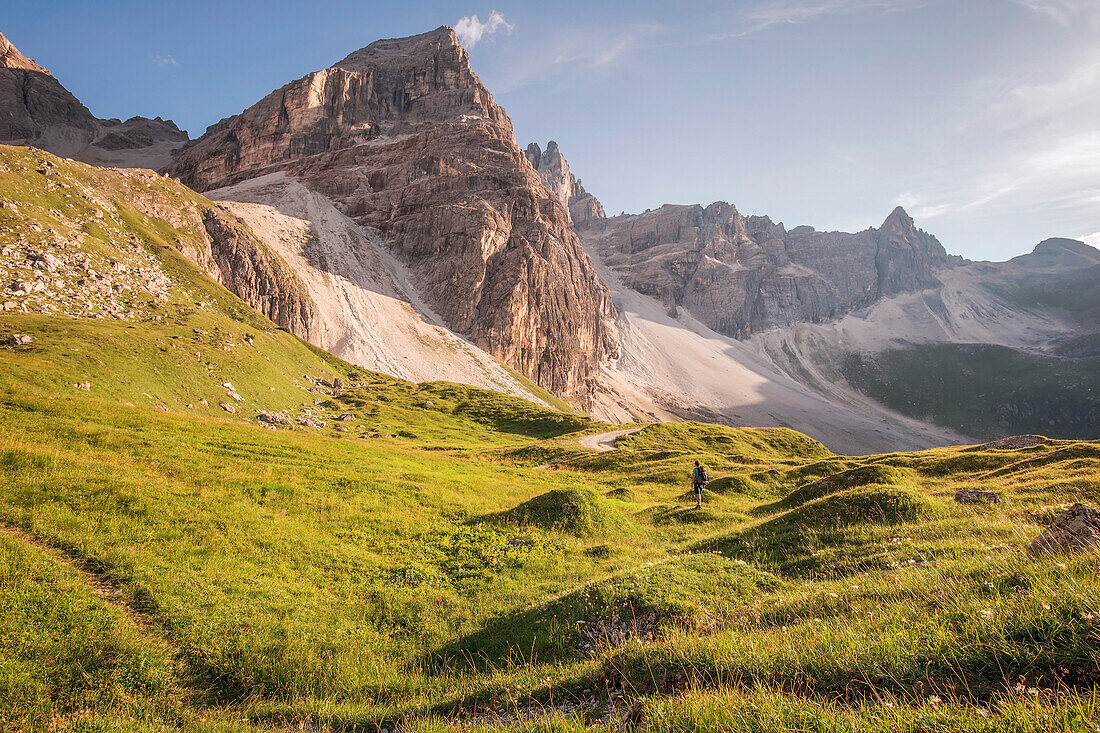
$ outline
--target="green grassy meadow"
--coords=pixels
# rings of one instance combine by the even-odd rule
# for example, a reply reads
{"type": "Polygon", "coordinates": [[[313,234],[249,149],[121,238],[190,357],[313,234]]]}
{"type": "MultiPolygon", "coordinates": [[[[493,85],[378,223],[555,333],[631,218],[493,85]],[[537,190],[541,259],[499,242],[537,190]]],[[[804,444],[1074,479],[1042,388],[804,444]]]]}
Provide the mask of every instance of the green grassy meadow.
{"type": "MultiPolygon", "coordinates": [[[[0,351],[0,731],[281,731],[620,730],[627,710],[649,731],[1100,731],[1100,587],[1095,554],[1031,558],[1025,547],[1061,509],[1077,501],[1100,505],[1100,443],[1051,439],[1029,448],[956,447],[876,456],[838,456],[805,435],[779,428],[729,428],[697,423],[651,425],[619,440],[616,451],[597,453],[580,447],[579,436],[612,429],[581,415],[451,383],[412,384],[351,366],[272,326],[164,244],[168,223],[120,217],[103,243],[131,233],[170,273],[171,295],[119,321],[15,311],[0,312],[0,337],[29,333],[37,340],[0,351]],[[693,459],[705,461],[713,478],[701,510],[694,510],[687,479],[693,459]],[[957,505],[952,499],[959,487],[1000,492],[998,505],[957,505]],[[288,425],[266,425],[259,412],[282,412],[288,425]]],[[[3,220],[0,245],[36,236],[3,220]]],[[[21,199],[21,216],[58,207],[21,199]]]]}

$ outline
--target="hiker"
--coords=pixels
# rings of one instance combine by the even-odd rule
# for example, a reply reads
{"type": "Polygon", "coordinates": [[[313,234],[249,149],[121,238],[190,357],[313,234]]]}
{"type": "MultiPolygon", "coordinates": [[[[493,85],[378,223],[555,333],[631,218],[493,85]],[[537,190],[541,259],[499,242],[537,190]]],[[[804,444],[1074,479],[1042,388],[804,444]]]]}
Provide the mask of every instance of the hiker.
{"type": "Polygon", "coordinates": [[[695,460],[692,472],[692,485],[696,500],[696,508],[699,509],[702,505],[701,501],[703,489],[709,482],[709,478],[706,467],[700,464],[699,460],[695,460]]]}

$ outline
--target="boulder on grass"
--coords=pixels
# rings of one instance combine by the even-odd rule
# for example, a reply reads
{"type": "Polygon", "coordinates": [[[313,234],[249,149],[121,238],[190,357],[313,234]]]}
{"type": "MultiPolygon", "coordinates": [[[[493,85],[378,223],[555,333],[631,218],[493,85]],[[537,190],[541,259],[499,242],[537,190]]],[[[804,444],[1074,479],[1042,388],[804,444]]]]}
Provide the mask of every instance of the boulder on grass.
{"type": "Polygon", "coordinates": [[[955,495],[955,500],[960,503],[966,503],[970,504],[979,503],[986,503],[995,504],[1000,503],[1000,499],[999,495],[993,492],[974,490],[959,489],[955,495]]]}
{"type": "Polygon", "coordinates": [[[1100,546],[1100,511],[1078,502],[1052,521],[1045,531],[1030,544],[1028,551],[1034,556],[1064,552],[1073,552],[1100,546]]]}

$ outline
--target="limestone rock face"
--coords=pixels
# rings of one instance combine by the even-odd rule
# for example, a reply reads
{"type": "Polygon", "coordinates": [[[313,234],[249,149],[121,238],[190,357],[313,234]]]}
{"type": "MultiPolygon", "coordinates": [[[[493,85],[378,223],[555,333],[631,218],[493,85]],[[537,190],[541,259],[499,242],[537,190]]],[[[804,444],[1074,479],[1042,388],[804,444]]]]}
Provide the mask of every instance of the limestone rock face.
{"type": "Polygon", "coordinates": [[[715,331],[741,339],[760,330],[802,322],[823,322],[871,304],[883,297],[936,285],[935,269],[949,263],[945,250],[935,238],[915,227],[912,220],[899,206],[879,228],[856,233],[820,232],[805,226],[789,230],[765,217],[744,216],[728,203],[718,202],[706,207],[695,205],[669,205],[637,215],[626,215],[591,221],[578,229],[585,241],[628,287],[660,300],[671,314],[682,307],[715,331]]]}
{"type": "Polygon", "coordinates": [[[210,207],[201,211],[205,229],[210,238],[208,258],[204,257],[207,271],[233,293],[274,322],[306,340],[311,338],[315,322],[314,304],[300,282],[281,259],[259,242],[243,223],[220,208],[210,207]]]}
{"type": "Polygon", "coordinates": [[[586,226],[594,220],[607,218],[600,202],[585,190],[580,180],[573,175],[556,142],[551,140],[543,152],[538,144],[533,142],[528,145],[525,152],[527,159],[538,172],[548,191],[563,204],[569,213],[571,222],[577,226],[586,226]]]}
{"type": "Polygon", "coordinates": [[[611,299],[570,225],[566,209],[549,192],[515,140],[510,120],[471,70],[468,56],[449,27],[421,35],[372,43],[329,68],[308,75],[277,90],[246,111],[212,126],[203,137],[181,150],[166,172],[199,191],[217,188],[279,170],[326,197],[358,224],[377,230],[390,249],[407,266],[424,300],[451,328],[557,394],[583,393],[603,359],[614,352],[611,299]]]}
{"type": "Polygon", "coordinates": [[[4,36],[0,34],[0,142],[37,147],[59,155],[94,164],[105,164],[123,167],[159,167],[169,161],[172,151],[187,141],[187,135],[169,121],[136,117],[126,121],[98,119],[45,68],[21,54],[4,36]]]}

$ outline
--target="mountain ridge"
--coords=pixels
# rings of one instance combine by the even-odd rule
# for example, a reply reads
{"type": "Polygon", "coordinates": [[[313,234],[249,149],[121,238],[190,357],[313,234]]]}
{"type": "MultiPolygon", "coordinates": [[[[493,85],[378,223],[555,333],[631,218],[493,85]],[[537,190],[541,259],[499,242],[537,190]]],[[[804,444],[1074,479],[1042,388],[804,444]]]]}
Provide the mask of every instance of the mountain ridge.
{"type": "Polygon", "coordinates": [[[123,167],[159,168],[170,160],[172,153],[188,139],[172,121],[157,118],[133,117],[124,122],[117,119],[98,119],[43,66],[25,56],[4,36],[0,33],[0,143],[27,145],[44,149],[56,154],[93,164],[123,167]]]}
{"type": "MultiPolygon", "coordinates": [[[[203,225],[222,249],[191,253],[214,277],[295,333],[369,368],[416,380],[450,379],[544,400],[521,382],[525,377],[605,419],[705,419],[734,424],[779,424],[807,432],[846,452],[922,447],[965,439],[922,416],[891,410],[844,377],[850,353],[874,354],[914,345],[977,343],[1065,355],[1088,354],[1100,304],[1075,296],[1095,262],[1086,245],[1052,238],[1010,263],[970,263],[951,254],[900,207],[861,233],[827,232],[744,214],[727,202],[667,206],[608,218],[597,198],[584,189],[556,142],[518,147],[511,121],[478,78],[452,29],[444,26],[417,36],[376,41],[327,67],[284,85],[237,115],[223,119],[178,152],[165,171],[218,199],[240,225],[209,217],[203,225]]],[[[91,114],[45,72],[61,101],[69,100],[76,129],[91,114]]],[[[33,64],[12,47],[4,50],[11,66],[33,64]]],[[[70,144],[43,138],[66,154],[70,144]]]]}

